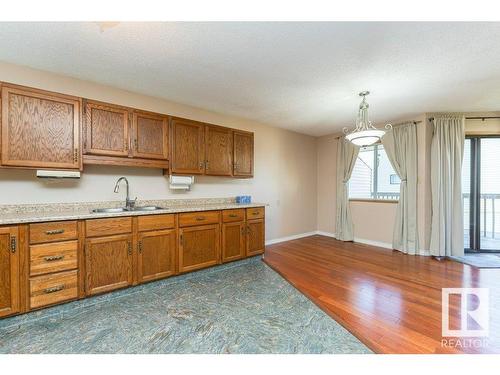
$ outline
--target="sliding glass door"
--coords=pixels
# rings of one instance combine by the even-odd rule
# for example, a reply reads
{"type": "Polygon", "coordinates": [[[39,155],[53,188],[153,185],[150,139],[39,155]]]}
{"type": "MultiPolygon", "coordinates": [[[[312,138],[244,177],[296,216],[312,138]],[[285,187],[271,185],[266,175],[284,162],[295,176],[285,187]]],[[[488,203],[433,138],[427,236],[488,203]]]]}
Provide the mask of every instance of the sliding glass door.
{"type": "Polygon", "coordinates": [[[466,251],[475,252],[485,252],[500,251],[500,137],[478,137],[467,137],[465,144],[462,174],[462,181],[464,208],[464,243],[466,251]]]}

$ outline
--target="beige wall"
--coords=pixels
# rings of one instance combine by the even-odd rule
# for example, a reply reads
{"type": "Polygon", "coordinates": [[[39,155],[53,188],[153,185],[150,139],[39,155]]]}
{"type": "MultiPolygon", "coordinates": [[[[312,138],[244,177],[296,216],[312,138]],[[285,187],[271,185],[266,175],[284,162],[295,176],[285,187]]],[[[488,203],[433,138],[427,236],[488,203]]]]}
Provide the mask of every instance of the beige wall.
{"type": "Polygon", "coordinates": [[[167,180],[160,170],[118,167],[96,166],[85,167],[81,180],[53,183],[36,179],[33,171],[0,169],[0,204],[67,202],[116,200],[124,198],[122,191],[118,196],[112,192],[117,177],[126,176],[130,179],[132,196],[144,199],[226,197],[244,194],[252,195],[254,201],[269,203],[266,213],[266,239],[269,240],[316,230],[317,165],[316,138],[249,121],[221,115],[187,106],[98,84],[4,63],[0,63],[0,80],[44,89],[188,118],[255,132],[255,178],[246,180],[217,177],[197,177],[192,191],[184,193],[173,193],[168,188],[167,180]]]}

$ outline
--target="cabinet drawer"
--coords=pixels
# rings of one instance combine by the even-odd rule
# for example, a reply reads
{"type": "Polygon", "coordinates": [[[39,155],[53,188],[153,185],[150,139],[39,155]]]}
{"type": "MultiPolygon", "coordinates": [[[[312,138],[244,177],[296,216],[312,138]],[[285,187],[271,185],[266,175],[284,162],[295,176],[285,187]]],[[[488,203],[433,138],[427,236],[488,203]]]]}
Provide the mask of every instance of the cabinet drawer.
{"type": "Polygon", "coordinates": [[[69,242],[52,243],[36,245],[30,245],[30,275],[32,276],[75,269],[77,268],[77,257],[78,241],[67,241],[69,242]]]}
{"type": "Polygon", "coordinates": [[[62,221],[60,222],[53,222],[30,224],[29,228],[30,242],[31,244],[70,240],[77,239],[78,236],[77,223],[76,221],[62,221]]]}
{"type": "Polygon", "coordinates": [[[122,217],[120,218],[116,218],[96,219],[86,220],[86,237],[94,237],[130,233],[132,230],[132,217],[122,217]]]}
{"type": "Polygon", "coordinates": [[[41,276],[30,279],[30,308],[36,308],[61,302],[77,298],[78,293],[77,282],[77,270],[41,276]]]}
{"type": "Polygon", "coordinates": [[[182,227],[201,225],[208,224],[218,224],[220,220],[220,211],[205,211],[203,212],[199,212],[185,213],[179,214],[179,226],[182,227]]]}
{"type": "Polygon", "coordinates": [[[138,216],[138,230],[142,232],[142,231],[146,231],[175,228],[175,214],[167,214],[165,215],[160,215],[138,216]]]}
{"type": "Polygon", "coordinates": [[[258,207],[254,208],[247,208],[246,211],[246,215],[247,220],[260,219],[264,218],[264,215],[265,211],[264,207],[258,207]]]}
{"type": "Polygon", "coordinates": [[[224,223],[231,222],[235,222],[244,221],[245,219],[245,210],[243,209],[232,209],[230,210],[223,210],[222,213],[223,221],[224,223]]]}

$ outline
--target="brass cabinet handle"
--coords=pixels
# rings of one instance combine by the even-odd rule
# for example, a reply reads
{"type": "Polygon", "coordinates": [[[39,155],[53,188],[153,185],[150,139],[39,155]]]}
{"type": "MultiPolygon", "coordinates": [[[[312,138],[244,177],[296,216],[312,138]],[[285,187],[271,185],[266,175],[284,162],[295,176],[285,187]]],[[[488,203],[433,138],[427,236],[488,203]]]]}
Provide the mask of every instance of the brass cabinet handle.
{"type": "Polygon", "coordinates": [[[210,164],[208,160],[205,161],[205,166],[206,170],[209,170],[209,166],[210,164]]]}
{"type": "Polygon", "coordinates": [[[138,151],[138,143],[137,139],[134,139],[134,146],[136,151],[138,151]]]}
{"type": "Polygon", "coordinates": [[[259,215],[259,212],[257,211],[255,211],[251,214],[254,215],[259,215]]]}
{"type": "Polygon", "coordinates": [[[59,255],[55,256],[50,256],[44,257],[44,260],[48,262],[50,262],[64,259],[64,255],[59,255]]]}
{"type": "Polygon", "coordinates": [[[132,246],[131,242],[128,242],[128,255],[132,255],[132,246]]]}
{"type": "Polygon", "coordinates": [[[236,214],[229,214],[229,217],[234,218],[238,217],[238,215],[236,214]]]}
{"type": "Polygon", "coordinates": [[[10,242],[10,248],[12,253],[15,253],[16,251],[17,245],[17,241],[15,236],[12,236],[10,242]]]}
{"type": "Polygon", "coordinates": [[[54,287],[45,289],[44,292],[46,294],[54,293],[59,291],[63,290],[65,286],[63,285],[59,285],[54,287]]]}
{"type": "Polygon", "coordinates": [[[203,217],[199,216],[201,217],[196,217],[197,222],[198,221],[202,221],[205,220],[205,217],[203,217]]]}
{"type": "Polygon", "coordinates": [[[78,152],[78,148],[77,147],[74,151],[74,162],[77,163],[78,161],[78,154],[79,156],[78,152]]]}
{"type": "Polygon", "coordinates": [[[65,232],[65,230],[63,229],[57,229],[55,230],[48,230],[44,232],[48,235],[50,235],[61,234],[65,232]]]}
{"type": "Polygon", "coordinates": [[[138,249],[139,253],[142,253],[142,241],[139,241],[138,244],[138,249]]]}
{"type": "Polygon", "coordinates": [[[202,160],[199,164],[199,169],[203,169],[204,167],[204,163],[202,160]]]}

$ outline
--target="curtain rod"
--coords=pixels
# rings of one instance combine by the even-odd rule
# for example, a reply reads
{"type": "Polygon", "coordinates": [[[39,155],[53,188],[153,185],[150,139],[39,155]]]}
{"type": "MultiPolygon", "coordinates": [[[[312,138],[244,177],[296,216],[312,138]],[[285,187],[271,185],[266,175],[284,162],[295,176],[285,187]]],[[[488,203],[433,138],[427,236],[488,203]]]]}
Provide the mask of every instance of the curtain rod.
{"type": "MultiPolygon", "coordinates": [[[[500,116],[477,116],[475,117],[465,117],[465,119],[470,120],[480,120],[484,121],[488,119],[500,119],[500,116]]],[[[434,120],[434,117],[431,117],[427,120],[432,121],[434,120]]]]}
{"type": "MultiPolygon", "coordinates": [[[[391,125],[396,126],[402,125],[408,123],[414,123],[412,124],[416,125],[420,123],[422,123],[422,121],[418,120],[420,121],[410,121],[394,124],[391,125]]],[[[334,139],[339,139],[343,136],[341,135],[339,136],[334,137],[334,139]]]]}

